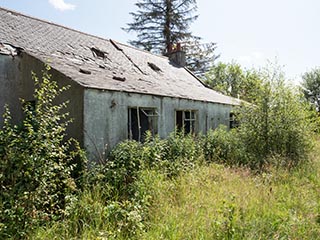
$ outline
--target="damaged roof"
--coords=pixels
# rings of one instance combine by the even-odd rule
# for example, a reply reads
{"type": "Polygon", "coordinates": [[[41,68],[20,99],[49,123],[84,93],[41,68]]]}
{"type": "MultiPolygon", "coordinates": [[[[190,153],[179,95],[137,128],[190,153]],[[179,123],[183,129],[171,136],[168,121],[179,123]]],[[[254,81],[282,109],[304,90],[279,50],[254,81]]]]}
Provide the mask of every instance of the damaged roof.
{"type": "Polygon", "coordinates": [[[90,88],[129,92],[188,99],[236,105],[240,103],[240,100],[226,96],[208,88],[189,71],[185,68],[177,66],[171,63],[167,57],[160,56],[122,44],[112,40],[108,40],[52,23],[31,17],[6,9],[0,8],[0,50],[0,54],[14,54],[16,49],[22,50],[44,62],[49,62],[53,68],[64,74],[84,87],[90,88]]]}

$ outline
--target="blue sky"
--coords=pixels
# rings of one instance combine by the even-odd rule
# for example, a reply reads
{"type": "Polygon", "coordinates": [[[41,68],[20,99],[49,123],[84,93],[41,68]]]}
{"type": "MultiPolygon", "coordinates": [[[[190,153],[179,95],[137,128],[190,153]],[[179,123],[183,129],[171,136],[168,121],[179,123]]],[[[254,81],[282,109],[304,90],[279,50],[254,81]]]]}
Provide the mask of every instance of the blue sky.
{"type": "MultiPolygon", "coordinates": [[[[221,54],[220,61],[229,62],[234,60],[248,68],[252,66],[259,67],[264,66],[267,60],[274,61],[276,57],[279,64],[283,65],[288,77],[299,81],[301,74],[315,67],[320,66],[320,34],[318,27],[320,20],[320,1],[316,0],[197,0],[199,18],[191,27],[192,32],[201,37],[207,42],[214,42],[218,44],[217,53],[221,54]]],[[[134,34],[129,34],[120,29],[132,20],[129,12],[137,10],[134,5],[135,0],[16,0],[0,0],[0,6],[70,27],[79,30],[106,38],[111,38],[124,43],[134,38],[134,34]]]]}

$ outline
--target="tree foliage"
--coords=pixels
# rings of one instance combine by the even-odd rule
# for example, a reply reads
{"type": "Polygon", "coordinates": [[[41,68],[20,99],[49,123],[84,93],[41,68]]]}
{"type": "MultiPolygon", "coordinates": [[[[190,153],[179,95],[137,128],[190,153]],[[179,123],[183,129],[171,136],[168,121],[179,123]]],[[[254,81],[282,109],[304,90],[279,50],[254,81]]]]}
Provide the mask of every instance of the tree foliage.
{"type": "Polygon", "coordinates": [[[320,112],[320,68],[316,68],[308,72],[304,73],[302,77],[303,80],[302,85],[303,92],[305,97],[310,103],[314,105],[317,111],[320,112]]]}
{"type": "Polygon", "coordinates": [[[262,85],[262,77],[260,73],[254,69],[250,70],[245,70],[238,64],[234,62],[230,63],[224,63],[220,62],[213,66],[207,73],[205,77],[205,83],[215,90],[227,95],[251,102],[255,100],[257,97],[258,92],[262,85]]]}
{"type": "MultiPolygon", "coordinates": [[[[307,158],[307,154],[310,146],[310,136],[312,128],[309,110],[303,98],[297,89],[287,84],[283,72],[276,68],[259,73],[263,81],[261,87],[257,93],[253,104],[246,104],[238,109],[238,116],[241,123],[239,129],[240,138],[243,142],[247,153],[251,153],[250,165],[261,167],[267,164],[271,164],[272,156],[276,156],[276,160],[282,160],[286,166],[294,165],[307,158]]],[[[282,164],[278,162],[275,164],[282,164]]]]}
{"type": "Polygon", "coordinates": [[[188,67],[198,75],[201,76],[206,72],[216,58],[214,51],[216,48],[216,43],[201,44],[200,42],[201,38],[193,35],[190,29],[190,25],[199,17],[195,13],[197,9],[196,0],[140,0],[135,4],[139,11],[130,13],[133,18],[133,22],[128,24],[128,27],[123,29],[128,32],[137,32],[137,40],[128,41],[132,45],[155,53],[159,53],[163,55],[167,55],[172,46],[178,42],[183,43],[187,56],[186,62],[188,67]]]}
{"type": "Polygon", "coordinates": [[[192,71],[196,76],[203,78],[205,75],[211,68],[213,66],[214,62],[214,61],[220,56],[215,54],[216,46],[217,48],[216,43],[202,43],[197,39],[192,40],[194,41],[190,41],[186,42],[185,46],[187,54],[186,57],[186,61],[188,69],[192,71]]]}
{"type": "Polygon", "coordinates": [[[63,92],[66,88],[59,89],[56,82],[50,80],[50,76],[48,72],[51,69],[47,66],[40,81],[33,73],[33,76],[36,87],[34,95],[35,100],[35,106],[22,100],[25,118],[20,125],[14,125],[10,124],[11,116],[9,109],[7,107],[4,116],[4,125],[0,132],[0,183],[1,187],[0,196],[0,238],[4,239],[11,238],[20,238],[25,236],[31,230],[44,223],[49,220],[58,219],[66,214],[66,209],[77,187],[74,177],[73,177],[78,166],[84,166],[85,160],[77,142],[72,139],[66,139],[65,131],[69,122],[67,113],[62,112],[68,103],[62,103],[58,105],[53,104],[56,97],[63,92]]]}

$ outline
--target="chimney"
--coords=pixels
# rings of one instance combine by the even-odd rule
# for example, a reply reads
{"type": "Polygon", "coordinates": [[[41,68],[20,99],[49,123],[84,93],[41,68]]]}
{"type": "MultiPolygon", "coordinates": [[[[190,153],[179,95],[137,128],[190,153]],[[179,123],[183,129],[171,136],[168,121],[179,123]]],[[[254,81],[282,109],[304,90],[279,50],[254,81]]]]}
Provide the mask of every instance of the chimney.
{"type": "Polygon", "coordinates": [[[181,44],[182,43],[177,43],[177,45],[175,46],[170,45],[168,51],[168,56],[170,61],[180,66],[180,67],[184,67],[186,64],[186,54],[184,50],[182,49],[181,44]]]}

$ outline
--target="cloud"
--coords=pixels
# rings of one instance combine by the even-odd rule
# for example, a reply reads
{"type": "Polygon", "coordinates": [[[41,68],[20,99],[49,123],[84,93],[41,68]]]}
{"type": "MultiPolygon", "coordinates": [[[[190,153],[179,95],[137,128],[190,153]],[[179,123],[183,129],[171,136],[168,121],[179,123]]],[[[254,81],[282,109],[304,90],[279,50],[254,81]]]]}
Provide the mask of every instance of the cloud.
{"type": "Polygon", "coordinates": [[[59,10],[62,11],[70,10],[74,10],[76,6],[72,4],[67,3],[66,4],[64,0],[49,0],[49,2],[54,8],[59,10]]]}

